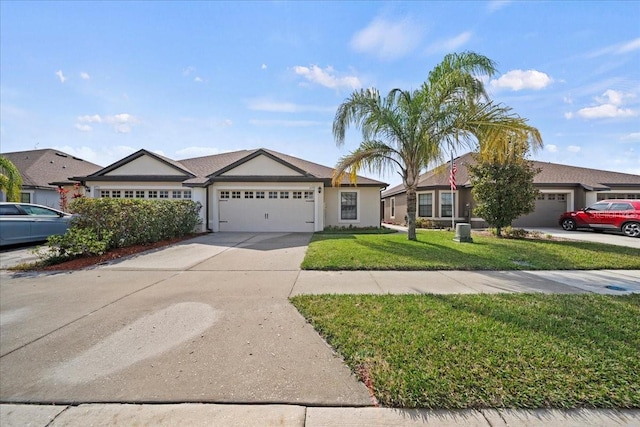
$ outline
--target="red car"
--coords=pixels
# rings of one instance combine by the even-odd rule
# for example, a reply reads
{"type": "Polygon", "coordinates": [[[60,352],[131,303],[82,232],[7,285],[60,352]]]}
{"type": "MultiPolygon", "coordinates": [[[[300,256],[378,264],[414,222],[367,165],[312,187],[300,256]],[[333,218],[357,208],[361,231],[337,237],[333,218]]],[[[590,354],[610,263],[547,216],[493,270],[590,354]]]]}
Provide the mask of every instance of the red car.
{"type": "Polygon", "coordinates": [[[571,231],[581,228],[588,228],[599,231],[609,230],[614,231],[620,231],[630,237],[640,237],[640,200],[604,200],[578,211],[566,212],[562,214],[559,220],[559,224],[564,230],[571,231]]]}

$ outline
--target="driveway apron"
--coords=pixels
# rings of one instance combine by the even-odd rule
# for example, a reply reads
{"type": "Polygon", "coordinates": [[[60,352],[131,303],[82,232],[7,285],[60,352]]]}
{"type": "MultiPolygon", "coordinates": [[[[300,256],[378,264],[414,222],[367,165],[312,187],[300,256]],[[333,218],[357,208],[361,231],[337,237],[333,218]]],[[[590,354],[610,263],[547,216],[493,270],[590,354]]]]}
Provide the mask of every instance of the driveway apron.
{"type": "Polygon", "coordinates": [[[0,305],[2,335],[0,365],[0,401],[7,402],[75,403],[82,402],[198,402],[287,403],[336,406],[367,406],[372,404],[368,391],[288,301],[311,234],[264,233],[216,233],[95,269],[63,274],[26,276],[2,281],[0,305]]]}

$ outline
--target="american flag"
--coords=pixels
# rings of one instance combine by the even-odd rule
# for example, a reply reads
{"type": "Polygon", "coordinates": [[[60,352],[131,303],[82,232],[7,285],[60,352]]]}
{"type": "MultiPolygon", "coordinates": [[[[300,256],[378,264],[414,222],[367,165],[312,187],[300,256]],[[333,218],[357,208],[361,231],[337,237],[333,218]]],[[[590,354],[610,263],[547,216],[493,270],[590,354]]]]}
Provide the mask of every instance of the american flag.
{"type": "Polygon", "coordinates": [[[456,177],[457,167],[455,161],[452,161],[452,166],[450,171],[449,180],[451,190],[455,190],[457,189],[456,182],[456,177]]]}

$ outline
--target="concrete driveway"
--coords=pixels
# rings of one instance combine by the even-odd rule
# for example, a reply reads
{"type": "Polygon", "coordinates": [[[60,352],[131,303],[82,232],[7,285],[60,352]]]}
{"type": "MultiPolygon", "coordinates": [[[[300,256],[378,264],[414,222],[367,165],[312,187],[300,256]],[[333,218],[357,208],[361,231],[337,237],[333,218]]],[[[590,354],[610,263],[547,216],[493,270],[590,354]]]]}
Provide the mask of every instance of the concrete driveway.
{"type": "Polygon", "coordinates": [[[99,268],[68,273],[30,275],[1,280],[0,289],[0,401],[7,402],[72,403],[81,402],[204,402],[293,403],[313,405],[354,406],[372,405],[368,391],[287,300],[293,287],[311,234],[218,233],[205,236],[99,268]]]}
{"type": "Polygon", "coordinates": [[[558,228],[549,227],[547,228],[525,228],[528,230],[537,231],[543,234],[566,239],[580,241],[603,243],[640,249],[640,238],[631,238],[619,233],[607,232],[596,232],[591,230],[583,229],[575,231],[566,231],[558,227],[558,228]]]}

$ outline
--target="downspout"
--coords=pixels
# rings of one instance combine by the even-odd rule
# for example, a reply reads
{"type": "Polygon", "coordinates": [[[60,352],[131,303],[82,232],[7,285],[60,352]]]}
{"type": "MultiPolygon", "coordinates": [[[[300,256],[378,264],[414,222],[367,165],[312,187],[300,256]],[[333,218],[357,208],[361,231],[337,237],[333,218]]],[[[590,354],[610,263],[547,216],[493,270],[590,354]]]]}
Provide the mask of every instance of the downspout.
{"type": "Polygon", "coordinates": [[[210,186],[206,186],[206,206],[205,211],[206,221],[206,228],[207,232],[212,233],[213,231],[210,227],[209,220],[210,202],[210,198],[209,194],[210,186]]]}

